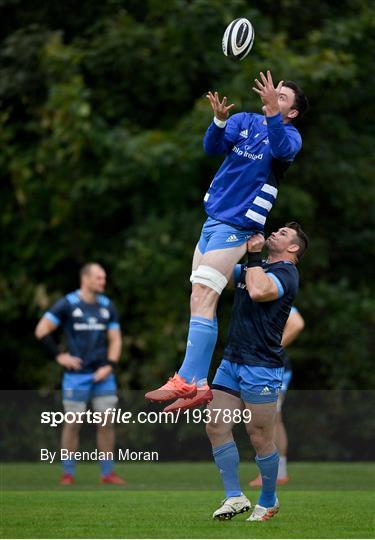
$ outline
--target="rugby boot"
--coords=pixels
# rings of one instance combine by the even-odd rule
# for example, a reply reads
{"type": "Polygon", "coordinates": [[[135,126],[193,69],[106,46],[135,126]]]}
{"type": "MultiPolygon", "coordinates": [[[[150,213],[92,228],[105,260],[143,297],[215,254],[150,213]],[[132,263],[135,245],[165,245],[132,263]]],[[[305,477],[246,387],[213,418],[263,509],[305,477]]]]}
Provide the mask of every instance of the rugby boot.
{"type": "Polygon", "coordinates": [[[218,520],[230,520],[235,516],[239,514],[247,511],[251,508],[251,504],[245,495],[241,494],[243,495],[233,497],[229,497],[223,500],[221,505],[213,514],[213,519],[218,520]]]}
{"type": "Polygon", "coordinates": [[[62,485],[73,485],[75,482],[73,475],[72,475],[68,473],[64,473],[61,477],[59,482],[61,486],[62,485]]]}
{"type": "Polygon", "coordinates": [[[112,472],[106,475],[102,475],[100,481],[103,484],[110,484],[125,485],[126,481],[116,474],[115,472],[112,472]]]}
{"type": "Polygon", "coordinates": [[[174,376],[169,378],[166,384],[155,390],[146,393],[145,396],[146,399],[152,402],[161,402],[168,401],[179,398],[190,398],[195,396],[197,392],[197,387],[195,382],[190,384],[185,381],[177,372],[174,376]]]}
{"type": "Polygon", "coordinates": [[[199,407],[203,405],[206,405],[213,400],[213,395],[210,388],[207,384],[198,388],[195,396],[191,398],[181,398],[164,408],[164,412],[173,412],[179,410],[184,410],[199,407]]]}
{"type": "Polygon", "coordinates": [[[276,498],[275,504],[273,507],[267,508],[256,504],[252,513],[249,518],[248,517],[246,521],[265,521],[271,518],[276,515],[279,510],[280,505],[278,499],[276,498]]]}

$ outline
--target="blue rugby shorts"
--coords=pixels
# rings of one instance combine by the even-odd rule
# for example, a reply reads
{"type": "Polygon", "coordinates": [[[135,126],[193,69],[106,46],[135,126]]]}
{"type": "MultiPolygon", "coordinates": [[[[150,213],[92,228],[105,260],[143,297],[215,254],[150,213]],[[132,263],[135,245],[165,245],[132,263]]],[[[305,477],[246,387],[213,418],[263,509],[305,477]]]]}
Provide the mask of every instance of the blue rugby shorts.
{"type": "Polygon", "coordinates": [[[101,396],[116,395],[117,393],[117,387],[116,378],[112,372],[106,379],[98,382],[94,382],[93,377],[93,373],[85,373],[65,372],[63,376],[62,385],[62,390],[63,400],[82,402],[87,403],[90,399],[101,396]]]}
{"type": "Polygon", "coordinates": [[[251,230],[243,230],[224,223],[209,217],[203,225],[200,238],[198,242],[198,249],[203,254],[209,251],[224,249],[241,246],[252,236],[260,232],[259,231],[251,230]]]}
{"type": "Polygon", "coordinates": [[[233,362],[223,359],[216,373],[211,386],[214,389],[226,391],[241,398],[244,402],[252,404],[269,403],[277,402],[281,388],[284,368],[271,368],[256,366],[233,362]]]}

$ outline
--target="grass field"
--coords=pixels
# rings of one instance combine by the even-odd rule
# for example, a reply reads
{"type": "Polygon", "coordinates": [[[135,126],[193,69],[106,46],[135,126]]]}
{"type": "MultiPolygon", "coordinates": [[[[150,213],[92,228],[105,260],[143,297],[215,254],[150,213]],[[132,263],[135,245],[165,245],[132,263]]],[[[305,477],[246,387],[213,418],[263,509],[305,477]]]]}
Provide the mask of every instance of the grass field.
{"type": "MultiPolygon", "coordinates": [[[[243,514],[228,522],[214,522],[210,517],[224,496],[215,466],[210,463],[134,463],[120,466],[116,469],[129,481],[127,487],[98,485],[98,467],[94,464],[79,465],[76,486],[57,486],[60,469],[58,465],[35,464],[3,464],[1,476],[2,538],[302,538],[373,538],[375,534],[374,520],[375,512],[375,465],[368,463],[298,463],[288,466],[292,482],[279,488],[280,512],[276,517],[266,523],[249,523],[245,521],[248,514],[243,514]]],[[[247,489],[247,480],[256,475],[255,465],[241,464],[240,474],[246,494],[254,504],[257,498],[257,490],[247,489]]]]}

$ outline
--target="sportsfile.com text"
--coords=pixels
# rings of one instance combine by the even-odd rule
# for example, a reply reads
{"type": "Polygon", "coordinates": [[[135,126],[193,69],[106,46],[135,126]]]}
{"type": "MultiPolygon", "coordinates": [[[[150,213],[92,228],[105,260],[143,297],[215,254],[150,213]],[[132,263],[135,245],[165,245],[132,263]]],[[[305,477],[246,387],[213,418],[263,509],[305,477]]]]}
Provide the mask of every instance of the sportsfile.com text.
{"type": "Polygon", "coordinates": [[[149,424],[175,424],[180,420],[190,423],[198,424],[202,423],[206,424],[212,421],[215,422],[220,418],[224,423],[232,423],[237,424],[242,422],[249,423],[251,420],[251,412],[248,408],[243,410],[239,409],[234,410],[217,408],[209,409],[178,410],[176,413],[160,411],[142,411],[135,413],[114,408],[110,408],[103,412],[89,410],[80,412],[43,411],[41,414],[41,424],[47,424],[51,427],[57,427],[65,422],[69,424],[82,424],[85,422],[91,424],[97,424],[103,426],[110,424],[149,424]]]}

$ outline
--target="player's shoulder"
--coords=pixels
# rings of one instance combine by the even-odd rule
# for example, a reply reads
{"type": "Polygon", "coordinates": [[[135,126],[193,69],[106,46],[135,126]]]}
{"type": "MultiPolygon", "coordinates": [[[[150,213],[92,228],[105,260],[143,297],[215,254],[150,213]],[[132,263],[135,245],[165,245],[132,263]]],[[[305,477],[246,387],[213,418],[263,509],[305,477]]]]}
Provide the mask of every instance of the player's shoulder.
{"type": "Polygon", "coordinates": [[[295,137],[300,139],[301,141],[302,139],[300,132],[296,126],[291,123],[287,123],[286,126],[287,131],[294,134],[295,137]]]}
{"type": "Polygon", "coordinates": [[[234,124],[242,123],[242,121],[246,118],[246,114],[248,113],[242,112],[238,112],[240,113],[235,113],[230,116],[228,120],[228,122],[230,122],[234,124]]]}
{"type": "Polygon", "coordinates": [[[69,293],[64,296],[63,300],[67,303],[73,306],[79,304],[80,300],[79,293],[79,291],[77,290],[69,293]]]}
{"type": "Polygon", "coordinates": [[[264,116],[260,115],[256,113],[248,112],[243,111],[238,113],[233,114],[230,116],[230,120],[234,123],[244,123],[257,122],[262,123],[264,120],[264,116]]]}
{"type": "Polygon", "coordinates": [[[112,303],[111,299],[107,296],[102,294],[98,294],[96,298],[98,303],[101,307],[108,307],[112,305],[112,303]]]}
{"type": "Polygon", "coordinates": [[[295,275],[298,279],[299,274],[298,270],[296,266],[293,262],[286,260],[282,260],[272,263],[267,263],[266,267],[268,272],[274,272],[280,270],[283,272],[287,272],[291,274],[291,275],[295,275]]]}

